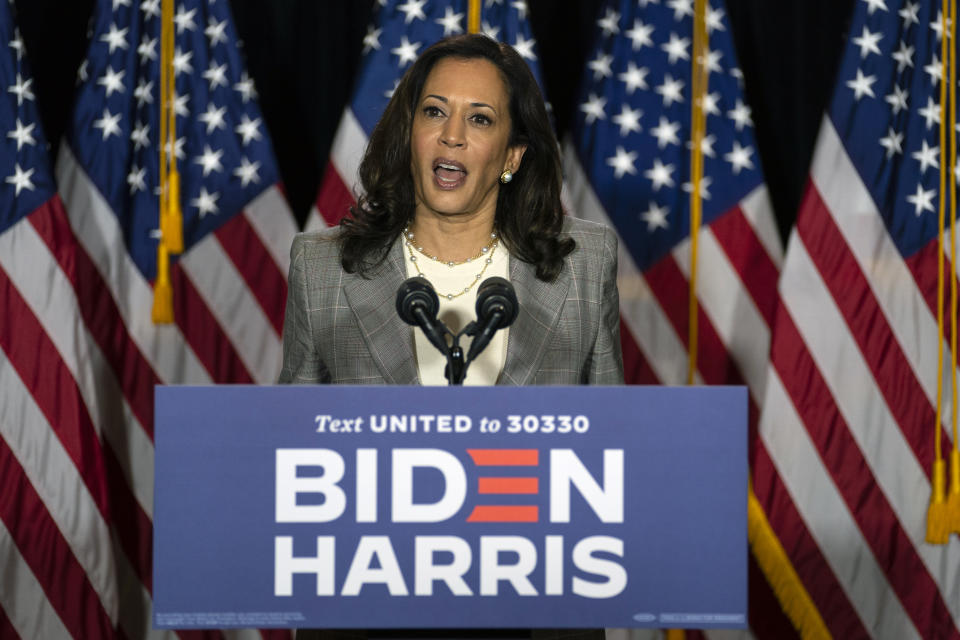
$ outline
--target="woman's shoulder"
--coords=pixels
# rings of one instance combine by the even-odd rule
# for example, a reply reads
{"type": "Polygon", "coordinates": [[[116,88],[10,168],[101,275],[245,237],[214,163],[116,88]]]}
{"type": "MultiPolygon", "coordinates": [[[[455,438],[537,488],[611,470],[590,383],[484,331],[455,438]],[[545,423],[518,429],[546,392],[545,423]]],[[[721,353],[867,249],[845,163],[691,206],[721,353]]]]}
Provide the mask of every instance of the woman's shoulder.
{"type": "Polygon", "coordinates": [[[322,230],[298,233],[295,237],[291,249],[291,260],[296,261],[297,259],[318,260],[333,258],[340,259],[339,227],[331,227],[322,230]]]}
{"type": "Polygon", "coordinates": [[[617,236],[610,227],[604,224],[571,216],[566,214],[563,225],[563,234],[573,239],[577,245],[576,253],[583,250],[587,253],[611,253],[616,254],[617,244],[617,236]]]}

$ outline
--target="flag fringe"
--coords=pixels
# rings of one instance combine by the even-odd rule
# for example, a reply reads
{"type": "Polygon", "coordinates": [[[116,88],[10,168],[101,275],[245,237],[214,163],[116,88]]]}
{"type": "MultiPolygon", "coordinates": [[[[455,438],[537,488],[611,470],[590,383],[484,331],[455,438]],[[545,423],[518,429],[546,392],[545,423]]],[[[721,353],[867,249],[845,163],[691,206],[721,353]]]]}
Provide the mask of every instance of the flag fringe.
{"type": "Polygon", "coordinates": [[[949,489],[946,502],[947,522],[948,533],[955,533],[960,534],[960,451],[955,446],[950,457],[950,478],[949,489]]]}
{"type": "Polygon", "coordinates": [[[748,537],[754,556],[787,616],[804,640],[827,639],[832,637],[827,628],[823,619],[801,581],[778,538],[771,527],[751,485],[748,496],[748,537]]]}

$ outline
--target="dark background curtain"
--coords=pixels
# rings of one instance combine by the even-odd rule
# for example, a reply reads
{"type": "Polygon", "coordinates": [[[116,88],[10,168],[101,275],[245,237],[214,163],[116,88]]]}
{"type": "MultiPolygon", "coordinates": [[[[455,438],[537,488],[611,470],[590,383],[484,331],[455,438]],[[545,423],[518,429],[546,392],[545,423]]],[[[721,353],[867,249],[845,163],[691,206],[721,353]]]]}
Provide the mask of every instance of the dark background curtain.
{"type": "MultiPolygon", "coordinates": [[[[244,43],[250,73],[256,83],[266,124],[272,137],[288,200],[301,223],[313,202],[342,110],[349,97],[360,58],[361,42],[373,12],[374,0],[230,0],[239,34],[244,43]]],[[[759,154],[782,234],[785,238],[796,214],[821,118],[833,89],[835,72],[855,0],[726,0],[726,6],[745,83],[746,99],[752,108],[759,154]]],[[[55,151],[70,113],[76,71],[86,52],[88,23],[94,0],[16,0],[19,22],[35,78],[34,87],[45,131],[55,151]]],[[[545,76],[547,97],[553,105],[561,138],[576,107],[579,78],[590,53],[602,0],[528,0],[529,13],[545,76]]]]}

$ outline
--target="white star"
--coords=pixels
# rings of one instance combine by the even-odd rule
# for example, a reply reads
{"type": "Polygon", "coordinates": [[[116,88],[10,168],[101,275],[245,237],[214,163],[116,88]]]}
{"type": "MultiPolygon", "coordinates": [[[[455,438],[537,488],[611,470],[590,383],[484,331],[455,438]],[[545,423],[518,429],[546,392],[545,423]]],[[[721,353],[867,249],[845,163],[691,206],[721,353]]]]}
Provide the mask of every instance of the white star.
{"type": "Polygon", "coordinates": [[[251,120],[247,114],[244,114],[240,124],[235,129],[237,133],[241,135],[242,139],[243,145],[247,146],[251,140],[260,140],[262,136],[259,131],[259,126],[262,119],[258,118],[251,120]]]}
{"type": "Polygon", "coordinates": [[[192,31],[196,29],[196,25],[193,20],[193,17],[196,13],[197,9],[191,9],[190,11],[186,11],[182,3],[173,19],[176,25],[176,33],[180,34],[185,30],[190,30],[192,31]]]}
{"type": "Polygon", "coordinates": [[[744,104],[741,99],[738,98],[736,102],[736,107],[726,113],[734,121],[736,130],[741,131],[744,126],[753,126],[750,107],[744,104]]]}
{"type": "Polygon", "coordinates": [[[18,117],[15,124],[15,130],[8,132],[7,137],[15,139],[17,144],[17,151],[20,151],[24,143],[35,147],[36,141],[32,135],[32,130],[36,127],[36,123],[32,123],[26,126],[23,125],[18,117]]]}
{"type": "Polygon", "coordinates": [[[77,80],[78,86],[81,82],[85,82],[88,78],[88,72],[89,60],[85,58],[78,69],[77,80]]]}
{"type": "Polygon", "coordinates": [[[593,72],[593,77],[595,81],[604,77],[608,77],[612,75],[611,64],[614,56],[605,54],[601,52],[596,59],[589,62],[588,66],[593,72]]]}
{"type": "Polygon", "coordinates": [[[689,38],[681,38],[675,33],[671,32],[670,38],[669,42],[661,45],[661,49],[668,54],[668,60],[670,64],[675,64],[679,59],[690,60],[687,48],[690,43],[689,38]]]}
{"type": "Polygon", "coordinates": [[[112,10],[115,11],[121,6],[131,7],[130,0],[112,0],[112,10]]]}
{"type": "Polygon", "coordinates": [[[671,74],[665,74],[663,84],[656,87],[654,91],[662,96],[663,102],[665,107],[669,107],[675,102],[683,102],[682,90],[685,83],[681,80],[674,80],[671,74]]]}
{"type": "Polygon", "coordinates": [[[400,82],[400,78],[395,78],[393,84],[391,88],[384,92],[384,96],[389,99],[391,99],[397,88],[400,82]]]}
{"type": "Polygon", "coordinates": [[[516,41],[512,46],[522,58],[534,61],[537,60],[536,56],[533,51],[536,41],[532,38],[528,40],[525,38],[523,34],[518,32],[516,41]]]}
{"type": "Polygon", "coordinates": [[[881,32],[871,33],[866,26],[863,26],[862,32],[859,37],[852,38],[853,43],[859,46],[861,58],[864,59],[871,53],[880,54],[880,50],[877,45],[883,36],[881,32]]]}
{"type": "Polygon", "coordinates": [[[871,97],[876,97],[871,87],[876,80],[876,76],[864,76],[863,72],[858,67],[856,79],[847,81],[846,85],[854,91],[856,100],[861,99],[863,95],[868,95],[871,97]]]}
{"type": "Polygon", "coordinates": [[[382,28],[375,29],[373,25],[370,25],[366,34],[363,39],[363,48],[362,53],[365,54],[372,50],[380,50],[381,46],[379,39],[382,32],[382,28]]]}
{"type": "Polygon", "coordinates": [[[242,187],[247,187],[249,183],[253,182],[255,184],[259,183],[259,178],[258,171],[260,167],[260,161],[250,163],[246,157],[242,157],[240,166],[233,171],[234,175],[240,178],[242,187]]]}
{"type": "Polygon", "coordinates": [[[752,149],[750,146],[743,147],[735,140],[731,151],[724,155],[724,159],[731,163],[731,168],[734,175],[738,175],[742,169],[753,169],[754,165],[751,159],[752,149]]]}
{"type": "Polygon", "coordinates": [[[888,129],[888,135],[878,141],[886,150],[886,156],[889,160],[893,155],[902,153],[902,147],[903,135],[894,131],[892,127],[888,129]]]}
{"type": "Polygon", "coordinates": [[[654,43],[651,37],[655,28],[651,25],[646,25],[638,19],[635,20],[632,28],[624,33],[632,42],[632,49],[635,51],[639,50],[644,46],[654,47],[654,43]]]}
{"type": "Polygon", "coordinates": [[[135,150],[139,150],[140,148],[149,146],[149,140],[148,136],[149,132],[149,124],[145,124],[137,122],[131,134],[130,139],[134,142],[135,150]]]}
{"type": "Polygon", "coordinates": [[[935,52],[929,65],[924,66],[924,70],[930,77],[930,81],[934,88],[942,78],[942,66],[935,52]]]}
{"type": "MultiPolygon", "coordinates": [[[[176,138],[173,148],[173,153],[175,154],[176,158],[181,160],[185,158],[185,154],[184,147],[186,139],[185,137],[176,138]]],[[[165,153],[170,154],[171,152],[171,146],[169,140],[164,143],[164,147],[165,153]]]]}
{"type": "Polygon", "coordinates": [[[587,102],[580,105],[580,110],[586,114],[585,121],[587,125],[591,124],[598,119],[602,120],[606,118],[604,107],[607,101],[605,97],[599,96],[591,92],[587,102]]]}
{"type": "MultiPolygon", "coordinates": [[[[930,28],[936,33],[938,41],[942,39],[943,27],[942,20],[943,22],[943,15],[941,9],[938,13],[936,20],[930,23],[930,28]]],[[[947,19],[947,23],[948,35],[951,25],[951,20],[947,19]]]]}
{"type": "Polygon", "coordinates": [[[211,102],[208,106],[207,111],[199,116],[198,119],[207,125],[206,133],[209,135],[216,129],[226,129],[224,119],[226,107],[217,108],[211,102]]]}
{"type": "Polygon", "coordinates": [[[500,26],[494,26],[489,24],[485,21],[482,21],[481,30],[483,34],[492,39],[497,40],[500,30],[500,26]]]}
{"type": "Polygon", "coordinates": [[[33,79],[23,80],[20,73],[16,73],[16,83],[8,88],[8,92],[16,95],[18,107],[22,105],[24,99],[33,101],[35,97],[31,90],[33,79]]]}
{"type": "Polygon", "coordinates": [[[406,35],[401,37],[401,46],[391,49],[391,53],[399,57],[398,65],[401,69],[407,63],[415,61],[418,55],[417,51],[422,43],[418,42],[411,44],[406,35]]]}
{"type": "Polygon", "coordinates": [[[174,95],[173,107],[175,115],[179,117],[185,117],[189,115],[189,110],[186,103],[189,101],[189,94],[185,94],[181,96],[174,95]]]}
{"type": "Polygon", "coordinates": [[[405,14],[404,24],[410,24],[415,19],[426,20],[426,17],[423,11],[423,7],[426,3],[426,0],[408,0],[405,4],[398,6],[398,10],[404,12],[405,14]]]}
{"type": "Polygon", "coordinates": [[[190,205],[197,208],[200,218],[203,219],[206,215],[211,213],[215,214],[219,212],[216,203],[220,195],[215,192],[212,194],[208,193],[205,187],[201,187],[201,191],[197,198],[191,199],[190,205]]]}
{"type": "Polygon", "coordinates": [[[24,44],[21,36],[19,30],[15,28],[14,31],[14,38],[9,42],[9,46],[14,49],[16,53],[16,57],[18,61],[21,59],[24,52],[24,44]]]}
{"type": "Polygon", "coordinates": [[[632,132],[641,132],[641,127],[639,121],[642,114],[642,110],[632,110],[627,103],[623,103],[621,107],[621,113],[613,116],[612,121],[620,127],[620,135],[625,136],[632,132]]]}
{"type": "Polygon", "coordinates": [[[451,35],[459,34],[463,32],[463,28],[461,24],[464,13],[456,13],[452,7],[448,6],[445,9],[445,14],[443,18],[436,19],[435,22],[443,27],[444,31],[442,36],[447,37],[451,35]]]}
{"type": "MultiPolygon", "coordinates": [[[[711,157],[715,157],[715,153],[713,149],[713,145],[716,141],[716,136],[713,134],[702,136],[700,147],[704,156],[711,157]]],[[[685,145],[687,149],[692,149],[693,145],[692,140],[688,140],[685,145]]]]}
{"type": "Polygon", "coordinates": [[[34,168],[24,172],[18,163],[15,163],[15,171],[14,175],[8,177],[4,180],[9,184],[13,184],[15,187],[15,196],[19,196],[21,189],[34,190],[35,186],[30,179],[35,170],[34,168]]]}
{"type": "Polygon", "coordinates": [[[928,95],[926,107],[918,110],[918,113],[926,119],[926,128],[930,129],[934,123],[939,124],[940,122],[940,106],[933,102],[932,98],[928,95]]]}
{"type": "Polygon", "coordinates": [[[743,73],[738,67],[734,67],[729,70],[730,75],[736,79],[739,86],[742,87],[743,85],[743,73]]]}
{"type": "Polygon", "coordinates": [[[720,115],[720,111],[717,105],[720,99],[720,92],[714,92],[704,95],[702,103],[703,112],[709,115],[720,115]]]}
{"type": "Polygon", "coordinates": [[[645,8],[650,4],[660,4],[660,0],[638,0],[640,8],[645,8]]]}
{"type": "Polygon", "coordinates": [[[120,133],[119,121],[122,114],[119,113],[115,115],[111,114],[107,108],[105,107],[102,118],[94,121],[93,126],[102,130],[102,140],[107,140],[110,135],[119,135],[120,133]]]}
{"type": "Polygon", "coordinates": [[[158,41],[157,38],[150,39],[145,35],[142,39],[140,44],[137,49],[137,53],[140,55],[141,61],[141,65],[146,65],[147,61],[154,60],[158,57],[157,56],[155,48],[158,41]]]}
{"type": "Polygon", "coordinates": [[[920,171],[921,175],[930,167],[937,169],[939,168],[939,162],[938,158],[939,150],[938,146],[930,147],[925,139],[923,140],[921,150],[913,152],[910,156],[920,163],[920,171]]]}
{"type": "Polygon", "coordinates": [[[172,62],[174,69],[174,75],[178,76],[181,72],[192,73],[194,69],[190,63],[193,55],[192,51],[181,52],[180,48],[177,46],[172,62]]]}
{"type": "Polygon", "coordinates": [[[674,12],[674,19],[679,22],[686,15],[693,16],[693,10],[692,6],[693,0],[668,0],[667,4],[674,12]]]}
{"type": "Polygon", "coordinates": [[[884,1],[885,0],[864,0],[868,5],[868,9],[867,11],[868,15],[872,15],[876,9],[880,9],[884,11],[888,11],[888,9],[884,1]]]}
{"type": "Polygon", "coordinates": [[[669,225],[667,219],[669,211],[666,206],[660,207],[654,202],[650,202],[648,210],[640,215],[641,219],[647,223],[647,231],[650,232],[658,228],[668,229],[669,225]]]}
{"type": "Polygon", "coordinates": [[[605,16],[597,21],[597,26],[599,26],[603,32],[604,36],[609,36],[616,35],[620,31],[619,26],[620,14],[611,8],[607,8],[605,16]]]}
{"type": "Polygon", "coordinates": [[[125,88],[122,82],[124,71],[113,72],[112,67],[108,66],[105,71],[104,75],[96,83],[105,87],[106,96],[109,97],[113,92],[118,91],[123,92],[125,88]]]}
{"type": "Polygon", "coordinates": [[[513,2],[512,1],[511,6],[518,12],[518,16],[520,20],[526,20],[527,5],[524,0],[517,0],[513,2]]]}
{"type": "Polygon", "coordinates": [[[919,24],[918,12],[919,8],[919,3],[914,3],[907,1],[903,8],[899,10],[898,15],[904,19],[903,29],[904,31],[908,29],[912,23],[919,24]]]}
{"type": "Polygon", "coordinates": [[[908,110],[907,100],[909,92],[900,88],[896,85],[893,85],[893,92],[885,97],[885,101],[890,104],[894,115],[898,114],[902,110],[908,110]]]}
{"type": "Polygon", "coordinates": [[[677,135],[680,128],[680,123],[671,123],[665,116],[660,116],[659,122],[658,126],[650,130],[651,134],[657,138],[659,148],[663,149],[669,144],[681,144],[677,135]]]}
{"type": "Polygon", "coordinates": [[[705,60],[701,57],[701,62],[703,62],[710,73],[720,73],[721,68],[719,63],[722,57],[722,52],[718,50],[708,50],[705,60]]]}
{"type": "Polygon", "coordinates": [[[223,167],[220,160],[223,154],[223,150],[213,151],[209,145],[204,145],[204,150],[203,154],[194,160],[195,164],[201,164],[203,177],[207,177],[212,171],[223,172],[223,167]]]}
{"type": "Polygon", "coordinates": [[[626,84],[626,91],[628,95],[632,95],[637,88],[646,90],[648,87],[645,77],[649,73],[649,69],[645,67],[637,68],[634,62],[630,60],[626,71],[618,75],[618,79],[622,81],[626,84]]]}
{"type": "Polygon", "coordinates": [[[892,53],[892,58],[898,63],[897,68],[898,72],[902,72],[907,66],[913,67],[912,57],[914,52],[914,47],[908,46],[905,42],[901,40],[899,51],[892,53]]]}
{"type": "Polygon", "coordinates": [[[636,170],[634,163],[638,155],[635,151],[626,151],[623,147],[618,145],[616,148],[616,155],[606,159],[606,164],[614,168],[614,178],[621,179],[626,172],[632,175],[636,175],[636,170]]]}
{"type": "Polygon", "coordinates": [[[126,40],[126,35],[129,30],[128,28],[118,29],[116,24],[111,24],[109,32],[100,37],[100,41],[108,43],[109,49],[109,53],[112,54],[116,48],[127,49],[129,46],[126,40]]]}
{"type": "Polygon", "coordinates": [[[160,0],[144,0],[141,3],[140,8],[145,14],[145,18],[158,17],[161,15],[160,6],[160,0]]]}
{"type": "Polygon", "coordinates": [[[906,198],[907,202],[915,206],[915,214],[918,218],[925,211],[934,211],[932,200],[935,194],[935,190],[923,190],[922,185],[918,184],[917,189],[914,195],[908,195],[906,198]]]}
{"type": "Polygon", "coordinates": [[[141,78],[138,85],[134,91],[134,97],[137,99],[138,107],[141,107],[145,104],[152,104],[153,101],[152,96],[152,81],[147,82],[145,78],[141,78]]]}
{"type": "Polygon", "coordinates": [[[248,75],[246,71],[242,72],[241,81],[233,85],[233,88],[241,94],[242,102],[247,103],[252,98],[256,98],[257,96],[253,81],[248,75]]]}
{"type": "Polygon", "coordinates": [[[672,177],[672,173],[675,165],[671,164],[664,165],[659,158],[655,158],[654,163],[652,168],[644,172],[644,176],[652,182],[652,188],[655,192],[664,186],[669,188],[673,188],[675,183],[672,177]]]}
{"type": "Polygon", "coordinates": [[[722,21],[725,12],[719,8],[715,10],[708,5],[706,11],[705,20],[708,34],[712,34],[713,30],[726,31],[722,21]]]}
{"type": "Polygon", "coordinates": [[[213,17],[211,16],[208,21],[208,25],[204,32],[205,35],[209,38],[211,47],[215,46],[219,43],[226,43],[228,40],[225,32],[227,24],[226,20],[219,22],[213,17]]]}
{"type": "Polygon", "coordinates": [[[137,192],[146,190],[146,185],[145,180],[146,172],[145,168],[139,168],[134,165],[131,170],[126,179],[127,183],[130,187],[129,194],[132,195],[137,192]]]}
{"type": "Polygon", "coordinates": [[[210,65],[207,71],[203,72],[202,76],[210,82],[210,92],[214,91],[219,86],[228,86],[228,82],[226,78],[226,70],[227,66],[225,63],[221,65],[217,65],[215,60],[211,60],[210,65]]]}
{"type": "MultiPolygon", "coordinates": [[[[703,176],[700,183],[700,191],[699,195],[702,200],[710,200],[709,188],[712,182],[712,178],[708,176],[703,176]]],[[[689,193],[693,192],[693,186],[691,182],[687,182],[682,185],[683,190],[689,193]]]]}

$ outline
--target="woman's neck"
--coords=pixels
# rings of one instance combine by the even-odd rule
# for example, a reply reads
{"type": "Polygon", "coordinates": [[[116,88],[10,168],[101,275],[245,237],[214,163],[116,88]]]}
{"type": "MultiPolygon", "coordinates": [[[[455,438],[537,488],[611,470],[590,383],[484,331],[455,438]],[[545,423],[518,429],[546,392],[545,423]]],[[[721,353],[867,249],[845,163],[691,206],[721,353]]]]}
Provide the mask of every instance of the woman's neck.
{"type": "Polygon", "coordinates": [[[493,239],[493,218],[477,216],[465,219],[424,215],[417,215],[408,230],[414,233],[416,247],[429,255],[434,256],[443,261],[461,262],[479,255],[484,247],[490,245],[493,239]]]}

